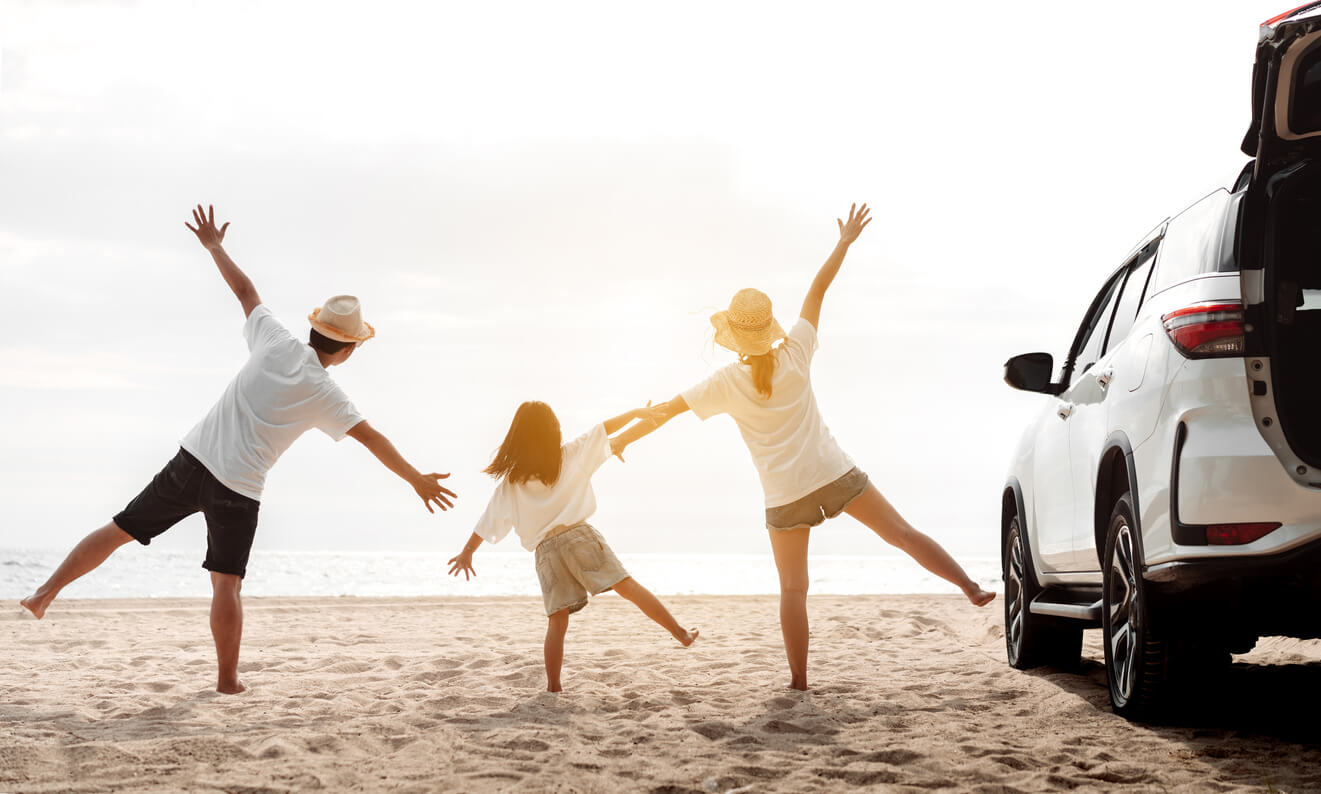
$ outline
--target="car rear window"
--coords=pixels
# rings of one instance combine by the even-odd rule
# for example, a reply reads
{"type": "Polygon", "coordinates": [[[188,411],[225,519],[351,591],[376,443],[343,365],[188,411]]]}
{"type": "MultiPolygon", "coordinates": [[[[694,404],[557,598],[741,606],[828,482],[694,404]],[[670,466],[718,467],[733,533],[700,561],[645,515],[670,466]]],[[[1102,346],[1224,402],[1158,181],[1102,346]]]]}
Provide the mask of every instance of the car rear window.
{"type": "Polygon", "coordinates": [[[1160,246],[1151,283],[1146,293],[1153,295],[1171,286],[1206,273],[1234,271],[1238,269],[1234,256],[1234,235],[1237,224],[1239,202],[1243,194],[1221,189],[1207,196],[1170,221],[1160,246]]]}

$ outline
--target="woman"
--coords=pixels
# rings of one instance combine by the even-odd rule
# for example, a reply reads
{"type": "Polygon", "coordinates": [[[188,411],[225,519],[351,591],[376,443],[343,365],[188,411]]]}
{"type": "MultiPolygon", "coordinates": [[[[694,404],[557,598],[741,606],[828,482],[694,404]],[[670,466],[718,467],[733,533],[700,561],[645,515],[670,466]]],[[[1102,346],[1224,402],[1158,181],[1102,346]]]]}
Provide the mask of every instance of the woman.
{"type": "Polygon", "coordinates": [[[652,410],[654,424],[643,422],[618,437],[621,449],[675,416],[690,409],[701,419],[727,412],[734,419],[758,469],[765,496],[766,521],[781,585],[780,621],[794,689],[807,690],[808,627],[806,601],[808,586],[807,552],[810,528],[844,511],[874,531],[885,541],[907,553],[926,569],[959,587],[974,605],[986,606],[995,596],[975,583],[940,545],[905,521],[838,445],[821,418],[810,383],[810,365],[816,349],[821,303],[849,248],[870,221],[867,205],[851,207],[847,221],[838,220],[840,240],[817,274],[803,302],[799,319],[787,335],[773,317],[769,298],[755,288],[738,291],[727,310],[711,316],[717,343],[739,354],[739,360],[715,372],[709,378],[652,410]]]}

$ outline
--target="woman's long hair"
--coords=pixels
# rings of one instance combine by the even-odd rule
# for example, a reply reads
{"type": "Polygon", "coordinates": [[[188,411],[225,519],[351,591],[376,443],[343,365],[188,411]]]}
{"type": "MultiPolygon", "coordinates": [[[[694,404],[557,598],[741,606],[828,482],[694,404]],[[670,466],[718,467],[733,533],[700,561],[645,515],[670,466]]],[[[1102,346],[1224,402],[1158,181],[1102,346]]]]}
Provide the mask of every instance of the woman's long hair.
{"type": "Polygon", "coordinates": [[[556,484],[560,474],[562,461],[562,442],[560,425],[556,416],[548,405],[539,401],[526,401],[517,410],[507,434],[490,465],[483,471],[497,479],[504,476],[513,484],[522,484],[534,478],[549,486],[556,484]]]}
{"type": "Polygon", "coordinates": [[[758,393],[764,398],[769,398],[772,394],[772,381],[776,364],[776,349],[774,348],[765,354],[753,356],[747,355],[740,355],[740,362],[750,367],[754,385],[758,393]]]}

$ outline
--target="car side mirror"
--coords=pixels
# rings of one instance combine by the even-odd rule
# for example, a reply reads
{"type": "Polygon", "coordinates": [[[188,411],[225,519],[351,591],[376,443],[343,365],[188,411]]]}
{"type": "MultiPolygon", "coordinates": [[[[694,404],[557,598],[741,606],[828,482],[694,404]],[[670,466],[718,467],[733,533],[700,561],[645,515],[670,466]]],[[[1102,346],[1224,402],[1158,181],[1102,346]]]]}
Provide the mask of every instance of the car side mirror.
{"type": "Polygon", "coordinates": [[[1015,389],[1052,394],[1060,392],[1056,385],[1051,382],[1051,376],[1053,369],[1053,357],[1050,353],[1039,352],[1018,355],[1011,358],[1006,362],[1004,379],[1007,384],[1015,389]]]}

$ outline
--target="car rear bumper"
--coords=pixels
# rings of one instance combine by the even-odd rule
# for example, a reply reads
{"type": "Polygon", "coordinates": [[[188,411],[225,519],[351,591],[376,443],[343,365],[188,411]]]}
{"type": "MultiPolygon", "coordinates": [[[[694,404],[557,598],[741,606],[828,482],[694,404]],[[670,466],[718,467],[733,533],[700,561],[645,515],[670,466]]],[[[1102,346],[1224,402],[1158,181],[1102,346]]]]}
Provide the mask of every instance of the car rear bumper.
{"type": "Polygon", "coordinates": [[[1251,638],[1275,635],[1309,638],[1321,638],[1321,539],[1278,553],[1264,555],[1184,559],[1150,566],[1142,573],[1147,589],[1163,620],[1179,631],[1216,636],[1251,638]]]}

